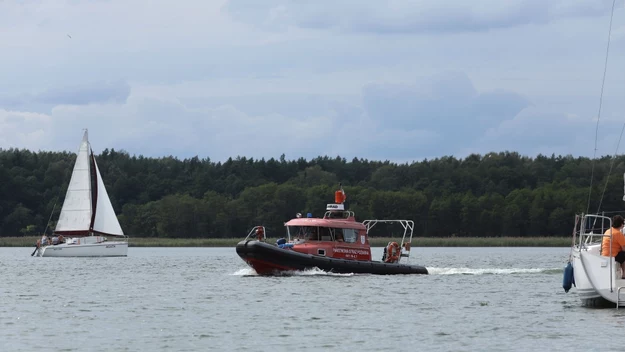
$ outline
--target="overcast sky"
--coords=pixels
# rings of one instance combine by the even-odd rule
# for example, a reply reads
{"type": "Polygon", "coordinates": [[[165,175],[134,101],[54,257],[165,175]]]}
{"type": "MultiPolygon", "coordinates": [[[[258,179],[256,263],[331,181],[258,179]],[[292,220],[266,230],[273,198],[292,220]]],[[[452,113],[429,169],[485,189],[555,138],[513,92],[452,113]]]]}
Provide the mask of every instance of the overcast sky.
{"type": "MultiPolygon", "coordinates": [[[[524,155],[552,154],[592,156],[610,19],[612,0],[317,0],[313,1],[281,0],[182,0],[178,1],[140,0],[0,0],[0,148],[26,148],[31,150],[76,151],[86,127],[95,153],[109,147],[144,156],[208,157],[216,161],[238,156],[276,158],[284,153],[287,159],[310,158],[323,155],[403,162],[450,155],[464,157],[471,153],[517,151],[524,155]]],[[[625,0],[616,1],[599,134],[597,155],[614,154],[625,117],[625,0]]]]}

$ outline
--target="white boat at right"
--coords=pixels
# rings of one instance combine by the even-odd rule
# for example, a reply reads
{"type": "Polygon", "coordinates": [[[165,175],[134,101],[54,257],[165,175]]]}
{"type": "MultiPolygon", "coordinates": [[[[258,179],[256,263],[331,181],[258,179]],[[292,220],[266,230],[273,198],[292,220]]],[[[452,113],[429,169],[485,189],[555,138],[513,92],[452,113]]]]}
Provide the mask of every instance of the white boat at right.
{"type": "Polygon", "coordinates": [[[616,307],[625,306],[625,282],[620,264],[614,259],[612,252],[607,255],[602,255],[602,249],[604,238],[609,237],[612,242],[612,218],[604,215],[588,214],[576,215],[573,237],[573,245],[571,251],[571,259],[569,268],[565,269],[564,282],[564,287],[567,292],[571,288],[571,284],[575,285],[576,291],[583,305],[589,307],[616,307]]]}
{"type": "MultiPolygon", "coordinates": [[[[602,211],[602,206],[621,140],[625,127],[624,123],[609,170],[605,178],[605,184],[602,188],[603,192],[599,199],[599,205],[595,213],[591,213],[590,209],[595,171],[594,164],[595,159],[593,156],[590,177],[590,184],[586,212],[575,216],[571,250],[569,262],[564,271],[563,286],[566,293],[574,286],[583,305],[591,307],[618,307],[625,306],[625,282],[623,270],[621,263],[625,262],[625,236],[623,236],[623,211],[602,211]]],[[[596,121],[597,125],[595,135],[595,155],[596,157],[599,125],[605,80],[607,68],[610,39],[612,28],[612,18],[614,14],[614,2],[613,2],[608,35],[608,41],[599,108],[596,121]]],[[[614,209],[614,203],[609,207],[614,209]]]]}

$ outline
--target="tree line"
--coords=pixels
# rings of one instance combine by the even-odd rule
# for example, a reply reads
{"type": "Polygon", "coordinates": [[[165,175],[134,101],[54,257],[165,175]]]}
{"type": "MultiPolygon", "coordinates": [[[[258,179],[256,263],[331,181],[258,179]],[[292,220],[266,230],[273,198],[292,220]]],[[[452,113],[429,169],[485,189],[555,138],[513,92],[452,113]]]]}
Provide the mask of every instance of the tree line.
{"type": "MultiPolygon", "coordinates": [[[[428,237],[467,236],[565,236],[571,233],[575,214],[582,212],[620,211],[623,206],[623,173],[625,169],[625,157],[601,157],[593,160],[583,157],[539,155],[533,158],[510,152],[475,154],[462,158],[449,156],[409,163],[397,163],[356,158],[349,161],[344,158],[323,156],[312,159],[286,160],[283,154],[279,159],[231,158],[222,163],[196,157],[181,160],[174,157],[149,158],[107,148],[96,159],[110,198],[125,234],[135,237],[209,238],[245,236],[252,226],[265,225],[270,236],[284,235],[283,223],[299,213],[322,217],[327,203],[333,203],[333,194],[341,181],[347,194],[346,206],[355,212],[358,219],[410,219],[415,221],[415,235],[428,237]]],[[[68,152],[33,151],[17,149],[0,149],[0,236],[34,235],[53,230],[67,187],[76,155],[68,152]]],[[[379,232],[399,232],[399,228],[376,227],[379,232]]]]}

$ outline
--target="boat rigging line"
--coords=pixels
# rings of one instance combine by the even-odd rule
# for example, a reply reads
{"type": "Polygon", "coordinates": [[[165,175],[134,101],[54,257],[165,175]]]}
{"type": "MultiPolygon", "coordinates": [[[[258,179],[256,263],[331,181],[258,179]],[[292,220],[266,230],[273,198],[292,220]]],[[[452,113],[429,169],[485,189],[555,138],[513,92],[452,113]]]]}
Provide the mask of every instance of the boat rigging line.
{"type": "MultiPolygon", "coordinates": [[[[63,187],[60,187],[54,202],[53,209],[51,213],[48,221],[46,225],[45,229],[43,233],[46,234],[48,229],[57,204],[58,204],[58,200],[63,189],[63,187]]],[[[66,170],[65,173],[64,178],[63,176],[64,181],[67,180],[69,172],[69,170],[66,170]]]]}
{"type": "MultiPolygon", "coordinates": [[[[602,82],[599,101],[599,106],[598,110],[596,127],[595,134],[594,151],[593,158],[591,164],[591,178],[589,187],[588,200],[587,206],[586,213],[588,213],[590,209],[591,196],[592,192],[592,187],[594,175],[595,162],[597,150],[598,132],[599,124],[601,113],[603,99],[603,95],[605,83],[609,53],[610,44],[614,10],[615,6],[616,0],[613,0],[609,25],[608,38],[605,57],[603,77],[602,82]]],[[[600,205],[602,201],[603,195],[601,196],[600,205]]],[[[620,137],[619,139],[619,145],[620,143],[620,137]]],[[[607,179],[606,181],[606,187],[607,185],[607,179]]],[[[608,177],[609,179],[609,172],[608,177]]]]}
{"type": "MultiPolygon", "coordinates": [[[[616,149],[612,158],[609,171],[607,175],[603,190],[600,198],[599,205],[597,209],[597,215],[600,211],[600,210],[607,186],[608,185],[609,177],[611,173],[616,160],[617,155],[620,143],[622,139],[623,134],[625,130],[625,123],[624,123],[620,134],[616,149]]],[[[625,197],[624,195],[624,199],[625,201],[625,197]]]]}

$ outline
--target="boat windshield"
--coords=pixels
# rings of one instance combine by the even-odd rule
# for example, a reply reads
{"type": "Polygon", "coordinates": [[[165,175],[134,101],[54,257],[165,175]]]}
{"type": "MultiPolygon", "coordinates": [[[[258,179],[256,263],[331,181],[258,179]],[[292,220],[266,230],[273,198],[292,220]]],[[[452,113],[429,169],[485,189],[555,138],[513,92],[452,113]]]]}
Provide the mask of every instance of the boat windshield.
{"type": "Polygon", "coordinates": [[[352,243],[356,242],[357,230],[351,229],[347,229],[311,226],[287,226],[288,232],[291,239],[296,240],[319,241],[335,241],[352,243]]]}
{"type": "Polygon", "coordinates": [[[319,228],[314,226],[287,226],[288,231],[291,238],[297,240],[310,240],[319,241],[319,228]]]}

